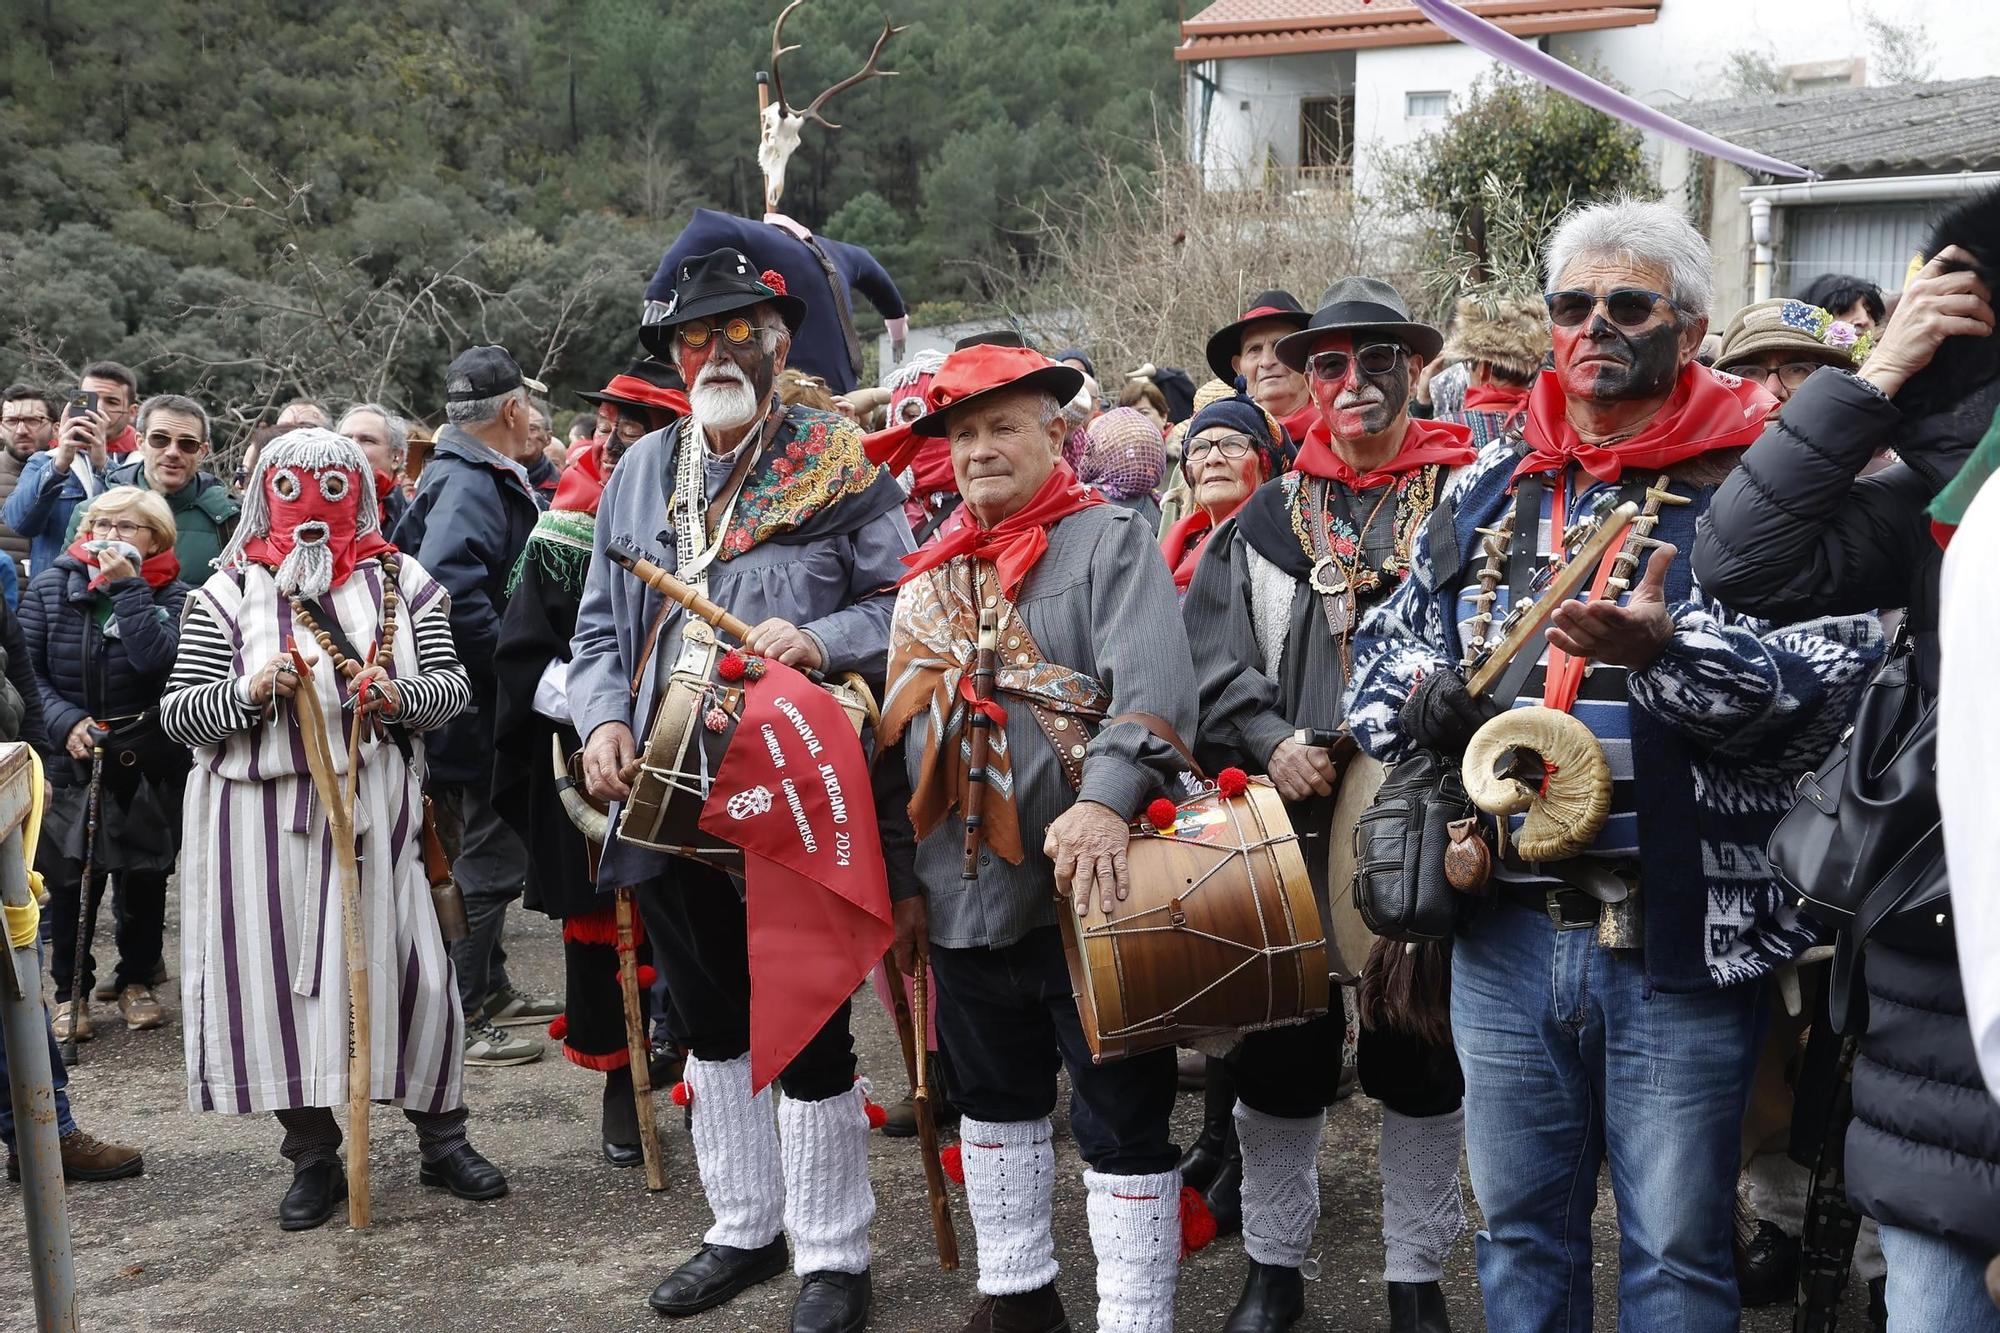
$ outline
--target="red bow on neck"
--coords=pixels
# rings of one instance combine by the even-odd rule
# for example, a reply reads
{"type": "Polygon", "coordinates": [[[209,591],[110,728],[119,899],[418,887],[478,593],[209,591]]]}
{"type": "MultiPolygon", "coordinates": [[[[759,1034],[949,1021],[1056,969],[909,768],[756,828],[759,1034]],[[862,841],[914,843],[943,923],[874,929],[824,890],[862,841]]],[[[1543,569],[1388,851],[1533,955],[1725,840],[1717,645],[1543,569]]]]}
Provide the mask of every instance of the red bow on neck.
{"type": "Polygon", "coordinates": [[[909,571],[898,583],[905,582],[962,554],[995,564],[1000,578],[1002,595],[1010,599],[1048,548],[1048,529],[1065,517],[1105,501],[1097,493],[1081,484],[1067,463],[1059,461],[1026,505],[989,529],[972,521],[922,550],[902,558],[909,571]]]}

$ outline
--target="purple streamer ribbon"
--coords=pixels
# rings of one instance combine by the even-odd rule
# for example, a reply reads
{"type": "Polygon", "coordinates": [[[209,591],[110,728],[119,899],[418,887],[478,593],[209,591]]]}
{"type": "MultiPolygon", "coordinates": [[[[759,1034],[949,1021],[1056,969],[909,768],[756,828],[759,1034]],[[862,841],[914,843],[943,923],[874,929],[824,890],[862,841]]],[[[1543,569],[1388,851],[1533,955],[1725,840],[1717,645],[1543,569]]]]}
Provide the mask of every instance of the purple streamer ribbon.
{"type": "Polygon", "coordinates": [[[1698,151],[1768,175],[1813,180],[1821,177],[1814,171],[1734,144],[1686,124],[1588,76],[1482,18],[1474,16],[1450,0],[1412,0],[1418,10],[1450,36],[1610,116],[1698,151]]]}

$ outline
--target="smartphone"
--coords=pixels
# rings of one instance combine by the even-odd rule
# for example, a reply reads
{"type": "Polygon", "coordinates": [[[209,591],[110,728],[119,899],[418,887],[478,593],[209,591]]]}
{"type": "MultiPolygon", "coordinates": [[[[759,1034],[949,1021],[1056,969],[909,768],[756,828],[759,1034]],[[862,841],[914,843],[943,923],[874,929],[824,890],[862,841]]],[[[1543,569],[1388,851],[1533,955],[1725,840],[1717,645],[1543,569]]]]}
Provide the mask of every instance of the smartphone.
{"type": "Polygon", "coordinates": [[[94,391],[78,388],[71,392],[65,412],[66,417],[91,415],[98,411],[98,393],[94,391]]]}

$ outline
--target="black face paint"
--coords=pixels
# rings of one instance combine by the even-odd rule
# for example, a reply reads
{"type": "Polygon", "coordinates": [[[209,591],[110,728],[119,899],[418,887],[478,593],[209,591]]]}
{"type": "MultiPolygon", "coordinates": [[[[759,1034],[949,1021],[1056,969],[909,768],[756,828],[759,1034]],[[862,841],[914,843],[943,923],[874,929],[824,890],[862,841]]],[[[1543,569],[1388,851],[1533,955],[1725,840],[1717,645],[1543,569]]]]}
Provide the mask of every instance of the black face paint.
{"type": "Polygon", "coordinates": [[[1375,375],[1363,370],[1357,361],[1350,362],[1347,378],[1331,383],[1314,378],[1311,382],[1314,397],[1333,437],[1341,439],[1358,439],[1382,434],[1405,408],[1411,389],[1406,359],[1399,358],[1387,371],[1375,375]],[[1350,390],[1364,386],[1374,391],[1379,400],[1350,407],[1343,404],[1342,399],[1350,390]]]}
{"type": "Polygon", "coordinates": [[[1570,396],[1601,401],[1635,401],[1657,397],[1669,389],[1679,369],[1679,334],[1669,321],[1633,333],[1623,330],[1599,314],[1585,326],[1574,329],[1554,328],[1553,333],[1557,366],[1565,392],[1570,396]]]}

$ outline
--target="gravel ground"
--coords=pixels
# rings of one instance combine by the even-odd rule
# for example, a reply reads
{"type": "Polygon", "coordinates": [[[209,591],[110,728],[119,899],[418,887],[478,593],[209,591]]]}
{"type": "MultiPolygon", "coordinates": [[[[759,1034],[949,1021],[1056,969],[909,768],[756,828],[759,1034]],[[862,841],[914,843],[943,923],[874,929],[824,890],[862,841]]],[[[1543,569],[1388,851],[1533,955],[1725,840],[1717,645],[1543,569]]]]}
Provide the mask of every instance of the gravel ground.
{"type": "MultiPolygon", "coordinates": [[[[697,1245],[708,1220],[680,1116],[661,1098],[669,1189],[649,1195],[640,1172],[612,1170],[596,1149],[597,1079],[551,1053],[532,1067],[467,1071],[474,1143],[509,1174],[513,1193],[494,1204],[469,1204],[418,1186],[415,1138],[397,1113],[375,1111],[372,1227],[351,1233],[341,1219],[317,1231],[285,1235],[276,1228],[275,1207],[289,1179],[272,1119],[195,1115],[186,1110],[177,993],[172,983],[161,989],[170,1020],[160,1032],[126,1034],[110,1004],[95,1005],[100,1037],[86,1045],[70,1086],[80,1124],[100,1137],[144,1146],[147,1172],[141,1179],[73,1187],[71,1213],[84,1328],[134,1333],[181,1329],[197,1333],[489,1333],[493,1330],[645,1331],[665,1326],[644,1305],[653,1283],[697,1245]]],[[[1358,1095],[1334,1109],[1321,1159],[1323,1211],[1315,1252],[1323,1274],[1311,1286],[1304,1330],[1386,1330],[1379,1294],[1379,1198],[1374,1176],[1377,1113],[1358,1095]]],[[[974,1300],[972,1232],[961,1196],[954,1203],[966,1268],[948,1275],[937,1270],[915,1141],[874,1137],[870,1160],[876,1196],[874,1329],[955,1329],[974,1300]]],[[[1091,1327],[1092,1271],[1078,1163],[1059,1119],[1056,1221],[1063,1298],[1079,1331],[1091,1327]]],[[[1184,1265],[1177,1310],[1182,1329],[1219,1329],[1240,1288],[1241,1247],[1223,1240],[1184,1265]]],[[[518,985],[551,994],[562,984],[559,934],[551,922],[519,911],[510,914],[510,966],[518,985]]],[[[687,1333],[787,1329],[793,1282],[772,1281],[720,1310],[677,1325],[687,1333]]],[[[861,1063],[887,1100],[901,1094],[903,1069],[890,1022],[866,992],[854,1007],[861,1063]]],[[[1482,1329],[1470,1236],[1453,1254],[1447,1286],[1454,1329],[1482,1329]]],[[[1599,1327],[1615,1327],[1616,1228],[1608,1193],[1597,1212],[1599,1327]]],[[[0,1269],[0,1329],[35,1327],[28,1272],[17,1264],[0,1269]]],[[[1788,1312],[1758,1311],[1744,1319],[1752,1333],[1788,1328],[1788,1312]]],[[[1176,1123],[1183,1143],[1194,1136],[1200,1100],[1183,1096],[1176,1123]]],[[[4,1187],[6,1215],[17,1216],[19,1187],[4,1187]]],[[[1862,1327],[1853,1307],[1844,1326],[1862,1327]]]]}

